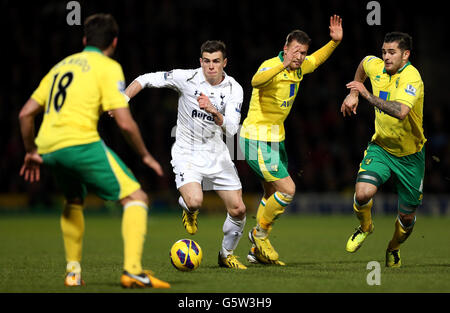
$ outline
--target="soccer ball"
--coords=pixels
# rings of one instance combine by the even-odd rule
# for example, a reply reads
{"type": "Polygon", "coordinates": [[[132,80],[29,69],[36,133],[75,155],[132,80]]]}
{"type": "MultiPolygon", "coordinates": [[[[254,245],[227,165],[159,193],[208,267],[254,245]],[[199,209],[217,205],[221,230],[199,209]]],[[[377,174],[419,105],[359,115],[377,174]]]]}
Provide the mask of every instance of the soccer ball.
{"type": "Polygon", "coordinates": [[[172,265],[177,269],[181,271],[191,271],[199,267],[202,260],[202,252],[201,248],[195,241],[188,239],[181,239],[174,243],[170,251],[170,257],[172,265]]]}

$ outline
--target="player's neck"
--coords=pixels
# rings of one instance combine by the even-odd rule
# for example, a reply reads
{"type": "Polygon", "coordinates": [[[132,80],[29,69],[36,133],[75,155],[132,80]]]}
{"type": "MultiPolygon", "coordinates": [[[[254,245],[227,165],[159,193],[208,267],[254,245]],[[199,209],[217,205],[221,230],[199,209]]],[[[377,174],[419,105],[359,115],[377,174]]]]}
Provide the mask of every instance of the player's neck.
{"type": "Polygon", "coordinates": [[[206,80],[209,84],[213,86],[218,85],[224,80],[224,76],[223,74],[220,78],[214,79],[208,79],[210,80],[206,79],[206,80]]]}
{"type": "Polygon", "coordinates": [[[110,46],[111,47],[106,48],[108,49],[102,50],[102,52],[105,56],[112,57],[113,53],[114,55],[115,48],[114,48],[110,46]]]}

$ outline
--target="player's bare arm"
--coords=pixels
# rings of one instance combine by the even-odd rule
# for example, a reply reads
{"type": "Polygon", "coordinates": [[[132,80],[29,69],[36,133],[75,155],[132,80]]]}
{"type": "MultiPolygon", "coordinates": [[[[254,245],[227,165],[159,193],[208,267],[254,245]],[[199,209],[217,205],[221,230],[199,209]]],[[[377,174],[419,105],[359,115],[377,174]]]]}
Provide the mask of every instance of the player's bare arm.
{"type": "Polygon", "coordinates": [[[125,93],[125,95],[130,99],[137,95],[143,88],[139,82],[135,80],[126,88],[125,93]]]}
{"type": "Polygon", "coordinates": [[[163,176],[163,170],[159,163],[153,157],[148,151],[143,140],[139,129],[136,123],[132,117],[130,112],[128,108],[120,108],[112,111],[117,124],[121,130],[125,138],[130,145],[141,157],[142,162],[155,171],[159,176],[163,176]]]}
{"type": "MultiPolygon", "coordinates": [[[[352,113],[356,115],[356,112],[359,101],[359,92],[356,90],[350,90],[349,96],[348,94],[346,98],[345,98],[341,107],[341,111],[344,117],[347,115],[350,116],[352,113]]],[[[367,77],[366,73],[365,73],[363,65],[364,59],[363,59],[358,66],[354,76],[354,81],[364,83],[367,77]]]]}
{"type": "Polygon", "coordinates": [[[21,110],[19,116],[20,128],[26,152],[23,164],[20,171],[20,175],[24,177],[25,181],[34,182],[40,181],[40,166],[43,162],[42,157],[37,152],[37,148],[34,141],[35,137],[35,125],[34,123],[36,115],[43,111],[43,107],[38,102],[31,98],[26,103],[21,110]]]}
{"type": "Polygon", "coordinates": [[[396,101],[386,101],[374,95],[367,90],[363,83],[355,81],[353,81],[347,84],[347,88],[358,91],[360,95],[364,97],[367,100],[373,105],[378,108],[382,111],[389,115],[398,119],[402,120],[406,117],[410,110],[408,106],[396,101]]]}
{"type": "MultiPolygon", "coordinates": [[[[127,98],[127,102],[128,101],[139,93],[143,88],[139,82],[135,80],[127,87],[124,93],[124,94],[127,98]]],[[[108,115],[112,118],[114,117],[113,111],[108,111],[108,115]]]]}
{"type": "Polygon", "coordinates": [[[223,125],[223,120],[224,120],[223,116],[212,104],[207,96],[202,93],[197,99],[197,100],[199,104],[199,108],[211,114],[213,117],[216,125],[221,126],[223,125]]]}

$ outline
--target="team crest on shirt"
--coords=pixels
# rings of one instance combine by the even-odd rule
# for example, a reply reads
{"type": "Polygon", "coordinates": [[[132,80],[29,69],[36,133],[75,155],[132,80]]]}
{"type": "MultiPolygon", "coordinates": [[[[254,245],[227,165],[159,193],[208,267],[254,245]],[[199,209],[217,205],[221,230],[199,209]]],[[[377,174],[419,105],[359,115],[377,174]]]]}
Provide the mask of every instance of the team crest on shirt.
{"type": "Polygon", "coordinates": [[[366,159],[364,163],[367,165],[368,165],[373,161],[371,160],[373,159],[370,158],[366,159]]]}

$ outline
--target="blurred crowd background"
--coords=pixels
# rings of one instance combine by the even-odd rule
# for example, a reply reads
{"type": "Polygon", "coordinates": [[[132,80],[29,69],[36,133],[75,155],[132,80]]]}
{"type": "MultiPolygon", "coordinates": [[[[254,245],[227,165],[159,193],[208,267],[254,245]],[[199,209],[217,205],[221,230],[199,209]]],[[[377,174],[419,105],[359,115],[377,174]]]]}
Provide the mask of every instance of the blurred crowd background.
{"type": "MultiPolygon", "coordinates": [[[[356,174],[365,149],[374,131],[374,112],[367,102],[361,99],[357,116],[343,118],[339,108],[347,93],[345,84],[352,80],[357,66],[363,57],[370,54],[380,56],[384,34],[393,30],[408,32],[413,38],[412,64],[419,70],[425,85],[424,128],[428,142],[426,146],[426,172],[424,186],[424,194],[444,194],[450,192],[450,152],[448,124],[445,120],[450,114],[446,91],[446,81],[449,64],[444,47],[446,24],[442,13],[434,5],[401,1],[378,1],[381,6],[381,25],[369,26],[365,20],[370,11],[365,7],[369,1],[278,1],[271,3],[256,1],[161,0],[155,1],[80,1],[82,22],[90,14],[102,12],[114,14],[120,28],[119,45],[114,57],[123,67],[127,85],[140,74],[182,68],[199,68],[200,45],[207,39],[218,39],[226,42],[228,53],[228,67],[224,70],[241,84],[244,90],[242,122],[246,116],[251,93],[250,81],[261,62],[275,56],[282,50],[286,35],[293,29],[305,30],[312,39],[310,54],[329,41],[329,17],[336,13],[343,18],[344,40],[329,59],[311,75],[305,76],[292,110],[286,122],[286,146],[289,157],[289,170],[297,185],[297,192],[353,192],[356,174]]],[[[66,56],[82,50],[82,26],[69,26],[66,21],[66,1],[39,1],[31,2],[1,1],[1,21],[2,43],[1,56],[3,81],[0,85],[0,150],[0,193],[29,193],[33,202],[46,201],[49,194],[57,191],[57,187],[49,173],[44,170],[40,184],[27,185],[19,175],[24,155],[17,116],[22,106],[51,67],[66,56]]],[[[131,101],[131,108],[151,152],[162,164],[166,174],[162,179],[141,164],[139,159],[125,142],[114,122],[107,116],[101,117],[99,130],[107,145],[117,152],[149,192],[172,192],[176,190],[170,160],[170,150],[174,140],[171,134],[177,115],[177,93],[167,89],[146,89],[131,101]]],[[[235,160],[245,192],[261,192],[261,187],[257,178],[243,160],[235,160]]],[[[393,183],[389,182],[381,188],[388,192],[394,191],[393,183]]]]}

